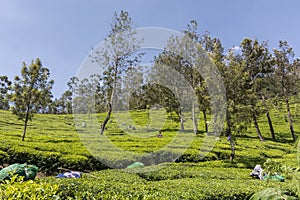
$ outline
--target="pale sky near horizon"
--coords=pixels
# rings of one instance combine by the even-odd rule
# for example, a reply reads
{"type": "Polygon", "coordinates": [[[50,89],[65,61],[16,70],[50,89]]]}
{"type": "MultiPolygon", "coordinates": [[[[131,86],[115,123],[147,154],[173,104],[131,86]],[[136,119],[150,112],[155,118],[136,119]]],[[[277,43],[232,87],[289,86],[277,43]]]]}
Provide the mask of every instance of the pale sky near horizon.
{"type": "Polygon", "coordinates": [[[108,0],[0,0],[0,75],[8,75],[10,79],[19,74],[23,61],[30,65],[31,60],[38,57],[42,60],[44,66],[50,69],[51,77],[55,82],[53,93],[57,99],[67,88],[66,84],[70,77],[76,75],[82,62],[90,51],[107,36],[114,11],[126,10],[138,27],[161,27],[181,31],[185,29],[190,20],[194,19],[198,22],[200,34],[208,30],[212,36],[220,38],[225,50],[238,45],[244,37],[256,38],[260,41],[268,40],[271,49],[277,46],[279,40],[286,40],[294,49],[297,57],[300,57],[300,1],[296,0],[230,0],[226,1],[222,0],[186,0],[182,1],[170,0],[128,0],[124,1],[108,0]]]}

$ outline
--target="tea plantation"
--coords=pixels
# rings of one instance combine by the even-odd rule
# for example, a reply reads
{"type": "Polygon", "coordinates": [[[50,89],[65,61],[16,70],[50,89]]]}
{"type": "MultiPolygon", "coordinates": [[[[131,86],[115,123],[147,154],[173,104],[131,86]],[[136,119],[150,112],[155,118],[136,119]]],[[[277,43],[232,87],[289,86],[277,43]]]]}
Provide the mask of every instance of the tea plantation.
{"type": "MultiPolygon", "coordinates": [[[[74,121],[72,115],[57,115],[39,114],[35,115],[35,120],[29,123],[27,136],[24,142],[21,141],[23,124],[19,121],[8,111],[0,111],[0,165],[18,163],[25,163],[37,165],[42,175],[33,181],[23,181],[16,177],[0,185],[0,199],[248,199],[256,192],[269,188],[275,188],[282,191],[282,199],[288,196],[292,199],[297,199],[299,192],[299,163],[297,156],[298,142],[292,142],[288,126],[284,119],[284,112],[271,113],[276,133],[277,141],[272,141],[265,116],[260,117],[259,125],[266,141],[260,142],[253,126],[244,133],[236,135],[236,156],[233,163],[229,163],[230,145],[225,136],[213,137],[212,147],[202,145],[207,135],[203,133],[204,125],[201,116],[199,127],[200,132],[196,137],[187,125],[187,131],[183,133],[178,133],[179,124],[170,119],[166,119],[163,128],[163,138],[156,137],[157,130],[151,129],[138,136],[134,135],[140,130],[133,130],[131,135],[126,133],[119,126],[124,121],[129,124],[121,114],[113,119],[109,124],[104,136],[99,136],[98,126],[94,125],[103,119],[104,115],[82,116],[74,121]],[[254,179],[248,175],[257,164],[263,165],[268,159],[282,166],[283,170],[282,174],[285,178],[285,182],[254,179]],[[83,172],[80,179],[59,179],[54,176],[61,172],[61,168],[79,171],[83,172]],[[132,169],[124,169],[130,164],[136,161],[142,161],[147,167],[132,169]],[[172,157],[176,161],[164,163],[163,159],[159,161],[149,158],[149,153],[155,157],[172,157]],[[117,147],[123,151],[114,152],[114,149],[109,149],[109,144],[117,147]],[[192,138],[187,148],[184,138],[192,138]],[[86,127],[81,127],[82,121],[86,122],[86,127]],[[175,137],[179,138],[176,143],[172,142],[175,137]],[[128,152],[133,153],[128,157],[128,152]],[[96,131],[94,136],[91,132],[96,131]],[[109,163],[108,167],[105,163],[109,163]]],[[[145,111],[136,111],[131,113],[131,123],[144,124],[146,116],[145,111]]],[[[294,124],[297,135],[299,137],[300,123],[300,115],[294,115],[294,124]]],[[[157,112],[157,117],[161,116],[157,112]]]]}

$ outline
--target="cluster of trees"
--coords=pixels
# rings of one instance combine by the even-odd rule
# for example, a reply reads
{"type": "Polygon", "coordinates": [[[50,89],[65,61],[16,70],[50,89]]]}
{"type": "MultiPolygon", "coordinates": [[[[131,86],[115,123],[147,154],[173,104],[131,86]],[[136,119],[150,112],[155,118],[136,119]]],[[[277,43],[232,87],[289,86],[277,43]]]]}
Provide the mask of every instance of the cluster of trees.
{"type": "Polygon", "coordinates": [[[234,142],[232,136],[232,132],[240,132],[247,128],[252,123],[255,125],[256,131],[260,140],[263,141],[264,139],[257,122],[258,117],[265,113],[268,120],[271,135],[274,141],[276,138],[269,111],[266,100],[273,100],[278,99],[285,102],[286,106],[286,111],[292,137],[295,142],[296,137],[293,125],[293,119],[290,111],[289,98],[299,94],[299,84],[300,72],[299,59],[295,59],[293,50],[286,41],[279,41],[279,47],[270,52],[267,42],[259,42],[257,39],[253,40],[245,37],[236,51],[232,49],[225,53],[222,47],[219,39],[204,35],[203,39],[200,41],[205,49],[209,54],[221,73],[226,87],[227,108],[226,127],[226,133],[229,137],[232,145],[232,159],[234,154],[234,142]]]}
{"type": "MultiPolygon", "coordinates": [[[[300,60],[296,58],[293,50],[286,41],[280,41],[277,48],[270,50],[267,42],[260,42],[256,39],[245,38],[241,41],[240,45],[225,51],[219,38],[212,38],[209,33],[199,35],[197,21],[191,21],[183,32],[183,37],[172,37],[164,51],[154,58],[155,70],[151,72],[153,77],[159,77],[161,73],[159,68],[162,64],[168,66],[184,76],[189,85],[194,89],[197,96],[198,109],[203,113],[207,133],[208,129],[206,117],[210,110],[212,96],[207,88],[208,80],[199,73],[195,66],[203,64],[203,56],[208,55],[210,60],[217,68],[223,80],[226,91],[226,116],[224,134],[228,136],[232,149],[232,160],[234,156],[234,143],[233,134],[245,131],[250,125],[254,124],[259,140],[264,141],[257,119],[264,114],[267,118],[272,139],[276,141],[276,136],[266,101],[277,99],[286,103],[286,113],[290,128],[292,139],[296,139],[289,102],[289,98],[299,94],[300,66],[300,60]]],[[[98,112],[108,111],[102,126],[101,135],[109,119],[112,111],[113,104],[117,104],[121,101],[129,102],[129,109],[146,109],[157,104],[164,106],[168,112],[176,111],[180,120],[180,130],[184,132],[184,105],[179,103],[178,98],[185,95],[185,89],[178,83],[172,91],[168,88],[158,84],[144,82],[145,77],[143,68],[138,64],[143,54],[136,55],[132,53],[140,47],[141,41],[135,40],[135,32],[132,21],[127,12],[121,12],[119,17],[116,13],[113,19],[112,28],[106,43],[105,51],[98,51],[91,59],[105,69],[103,74],[97,77],[96,81],[92,78],[83,81],[77,85],[77,89],[73,88],[79,95],[81,87],[89,88],[98,83],[96,91],[98,101],[94,103],[98,112]]],[[[195,134],[198,130],[197,125],[199,116],[195,116],[193,108],[192,115],[195,134]]],[[[84,92],[76,98],[87,96],[84,92]]]]}
{"type": "MultiPolygon", "coordinates": [[[[265,114],[267,118],[273,140],[277,139],[269,112],[267,101],[276,99],[285,102],[287,119],[289,123],[291,135],[295,142],[296,138],[289,102],[290,97],[299,94],[300,66],[300,59],[296,58],[292,47],[285,41],[280,41],[276,49],[270,50],[267,42],[261,42],[256,39],[244,38],[238,46],[225,51],[219,38],[212,37],[209,33],[199,34],[197,22],[193,20],[188,24],[187,29],[183,31],[183,37],[171,37],[164,51],[154,58],[155,70],[151,72],[150,78],[159,76],[160,72],[159,66],[166,65],[180,73],[194,90],[197,97],[197,104],[192,105],[192,116],[195,134],[198,130],[197,125],[199,117],[195,113],[195,105],[203,114],[207,133],[208,129],[206,117],[210,110],[212,96],[207,87],[209,80],[201,75],[195,66],[203,64],[205,55],[216,67],[226,90],[226,116],[224,133],[229,139],[232,149],[231,160],[234,156],[234,142],[233,135],[244,131],[249,125],[254,124],[259,139],[263,142],[264,138],[260,130],[257,120],[261,115],[265,114]]],[[[142,42],[136,39],[136,32],[132,21],[127,12],[122,11],[119,15],[115,13],[108,37],[105,41],[106,47],[102,50],[97,51],[89,58],[104,69],[103,74],[96,75],[80,80],[76,77],[72,77],[67,84],[69,88],[59,99],[53,99],[51,92],[54,81],[49,79],[49,70],[43,66],[38,58],[29,66],[24,65],[21,71],[21,77],[16,77],[12,83],[6,76],[0,76],[0,109],[7,109],[11,108],[12,112],[25,121],[24,136],[25,137],[27,120],[31,120],[34,112],[57,114],[62,113],[71,114],[74,109],[77,113],[103,112],[108,111],[99,133],[103,134],[106,125],[110,118],[113,105],[117,105],[125,99],[129,104],[129,109],[146,109],[157,104],[163,105],[168,111],[177,113],[180,124],[180,130],[184,132],[184,106],[177,101],[185,92],[184,88],[178,84],[173,91],[158,84],[145,84],[144,68],[139,64],[144,53],[136,53],[142,42]],[[86,99],[91,99],[92,104],[86,104],[86,99]]]]}

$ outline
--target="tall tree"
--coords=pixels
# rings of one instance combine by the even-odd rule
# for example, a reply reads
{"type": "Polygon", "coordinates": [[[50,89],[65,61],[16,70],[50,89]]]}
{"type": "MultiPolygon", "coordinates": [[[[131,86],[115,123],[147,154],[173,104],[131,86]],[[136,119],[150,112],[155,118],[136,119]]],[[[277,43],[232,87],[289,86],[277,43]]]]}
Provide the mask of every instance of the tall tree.
{"type": "Polygon", "coordinates": [[[239,134],[244,132],[252,121],[252,116],[249,115],[251,108],[247,104],[248,98],[251,93],[245,84],[245,80],[247,79],[247,73],[242,70],[243,68],[241,61],[241,59],[239,55],[235,53],[232,48],[226,56],[225,66],[219,65],[221,66],[220,71],[222,74],[224,79],[226,90],[227,107],[226,122],[226,134],[231,146],[231,150],[230,161],[234,160],[235,154],[235,145],[234,134],[239,134]]]}
{"type": "MultiPolygon", "coordinates": [[[[204,79],[202,77],[196,69],[199,66],[194,66],[200,64],[196,62],[199,61],[199,54],[201,54],[202,47],[199,44],[199,36],[197,32],[198,26],[197,22],[195,20],[191,20],[187,27],[187,28],[188,29],[183,31],[185,35],[186,36],[190,38],[189,42],[193,43],[195,43],[190,46],[194,46],[199,47],[195,49],[191,48],[187,48],[185,52],[188,53],[183,56],[187,56],[190,61],[185,62],[185,65],[189,67],[190,68],[188,76],[189,77],[189,81],[191,85],[196,91],[196,93],[202,97],[198,98],[198,103],[202,103],[202,108],[206,107],[207,105],[205,99],[208,95],[207,87],[206,87],[204,79]]],[[[197,134],[198,130],[198,122],[196,112],[196,107],[195,102],[196,101],[192,100],[192,113],[193,129],[195,134],[197,134]]],[[[206,119],[205,120],[206,128],[206,132],[208,132],[207,126],[206,119]]],[[[205,118],[206,118],[206,113],[204,113],[205,118]]],[[[200,62],[202,61],[200,58],[200,62]]]]}
{"type": "Polygon", "coordinates": [[[101,50],[95,51],[96,55],[95,56],[91,55],[92,61],[97,63],[99,66],[104,68],[103,78],[103,82],[106,86],[107,108],[107,115],[102,124],[100,134],[103,134],[105,129],[106,125],[110,119],[111,114],[118,82],[123,73],[130,67],[134,67],[139,61],[141,54],[135,55],[135,51],[139,48],[142,41],[136,40],[136,30],[134,29],[134,25],[131,18],[129,16],[128,12],[122,10],[119,15],[116,13],[114,14],[110,32],[108,36],[105,40],[105,48],[101,50]]]}
{"type": "MultiPolygon", "coordinates": [[[[169,41],[165,50],[156,58],[155,63],[158,68],[162,65],[168,66],[170,68],[175,70],[184,77],[190,87],[194,90],[205,90],[204,81],[197,69],[198,69],[204,60],[199,57],[203,56],[203,51],[200,45],[199,45],[197,29],[198,27],[196,21],[192,20],[188,25],[187,30],[183,31],[183,37],[171,37],[169,41]]],[[[191,110],[187,109],[187,106],[180,105],[180,109],[179,107],[178,110],[180,121],[180,130],[184,132],[184,119],[183,113],[184,109],[191,112],[193,125],[193,130],[195,134],[198,132],[198,122],[196,113],[197,99],[188,99],[189,103],[191,103],[191,110]]],[[[191,98],[191,94],[188,94],[186,90],[186,84],[178,80],[172,82],[173,91],[180,100],[181,104],[184,104],[184,99],[191,98]]]]}
{"type": "Polygon", "coordinates": [[[27,126],[28,120],[32,120],[34,115],[45,103],[45,102],[49,102],[52,96],[51,91],[54,81],[49,79],[50,73],[48,69],[42,65],[41,61],[38,58],[31,62],[33,63],[28,67],[24,61],[21,71],[21,76],[16,76],[12,88],[12,92],[10,96],[10,99],[13,105],[12,108],[12,113],[17,115],[18,119],[24,121],[24,128],[23,132],[22,141],[24,141],[26,133],[27,126]]]}
{"type": "MultiPolygon", "coordinates": [[[[224,49],[221,43],[220,39],[211,37],[208,32],[207,32],[200,37],[200,43],[213,62],[217,67],[219,70],[224,69],[224,57],[225,59],[224,53],[224,49]]],[[[202,83],[202,79],[200,85],[196,90],[196,91],[198,95],[199,106],[201,111],[202,111],[204,119],[205,131],[208,132],[208,128],[207,113],[209,111],[210,105],[210,95],[208,95],[208,93],[206,85],[202,83]]]]}
{"type": "Polygon", "coordinates": [[[257,119],[266,109],[266,113],[268,120],[268,122],[273,139],[275,139],[275,135],[271,119],[269,114],[268,109],[265,103],[265,94],[267,90],[269,77],[273,74],[274,70],[273,65],[273,60],[272,56],[269,52],[268,47],[266,42],[259,43],[257,40],[253,40],[248,38],[244,38],[240,45],[241,51],[241,62],[243,62],[243,68],[241,70],[246,72],[246,79],[240,81],[245,81],[245,89],[249,91],[247,101],[246,103],[250,106],[250,113],[249,113],[252,117],[258,136],[261,141],[264,141],[262,134],[257,121],[257,119]],[[262,99],[265,109],[262,109],[258,104],[262,99]]]}
{"type": "Polygon", "coordinates": [[[289,96],[295,94],[295,81],[297,77],[295,73],[295,67],[297,67],[300,65],[296,65],[294,61],[294,55],[295,55],[293,50],[292,47],[290,47],[286,41],[279,41],[279,45],[278,49],[274,49],[275,63],[276,67],[275,73],[276,81],[278,84],[281,91],[278,91],[284,99],[285,101],[289,126],[292,137],[295,142],[296,140],[295,132],[294,130],[292,117],[290,109],[289,100],[289,96]]]}
{"type": "MultiPolygon", "coordinates": [[[[180,130],[181,132],[185,131],[184,120],[184,116],[183,112],[189,110],[184,110],[186,106],[185,97],[187,96],[186,89],[186,85],[187,84],[182,81],[178,80],[170,82],[168,77],[172,77],[175,78],[176,76],[175,72],[170,70],[169,68],[173,68],[174,69],[180,74],[184,75],[187,69],[186,68],[183,64],[184,60],[185,59],[181,57],[183,56],[178,55],[171,51],[166,50],[160,54],[155,60],[155,64],[153,69],[151,73],[153,73],[152,78],[154,80],[160,84],[166,86],[171,89],[176,97],[180,103],[178,104],[173,104],[179,106],[176,108],[176,112],[178,115],[180,123],[180,130]]],[[[164,93],[160,96],[158,96],[158,94],[162,94],[161,93],[157,93],[156,97],[158,98],[162,101],[164,101],[164,93]]]]}
{"type": "Polygon", "coordinates": [[[7,76],[0,76],[0,109],[8,110],[9,108],[9,98],[8,100],[7,96],[8,98],[9,88],[11,84],[11,80],[10,82],[7,76]]]}
{"type": "Polygon", "coordinates": [[[223,79],[226,90],[226,105],[225,128],[225,132],[231,147],[230,161],[232,162],[235,156],[235,142],[234,133],[240,132],[244,130],[243,122],[245,121],[245,116],[238,114],[242,113],[244,106],[240,104],[242,96],[240,95],[241,91],[239,88],[241,83],[240,80],[243,77],[241,73],[239,64],[238,63],[239,59],[237,59],[232,49],[226,54],[224,54],[224,49],[221,43],[220,39],[211,37],[207,31],[201,38],[201,44],[217,67],[219,72],[223,79]]]}

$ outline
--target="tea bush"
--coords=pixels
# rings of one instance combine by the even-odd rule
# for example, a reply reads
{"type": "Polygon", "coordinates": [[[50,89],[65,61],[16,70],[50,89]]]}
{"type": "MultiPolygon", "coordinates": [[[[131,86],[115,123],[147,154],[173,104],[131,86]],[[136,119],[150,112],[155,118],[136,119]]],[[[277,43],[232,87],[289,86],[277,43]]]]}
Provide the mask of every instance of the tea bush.
{"type": "Polygon", "coordinates": [[[287,195],[296,196],[297,189],[295,183],[291,181],[282,183],[269,181],[271,182],[262,181],[248,177],[251,170],[245,169],[242,170],[234,168],[219,168],[212,170],[209,168],[203,168],[197,165],[191,164],[164,164],[166,165],[131,170],[135,173],[129,173],[129,171],[113,170],[106,170],[89,174],[83,174],[82,179],[66,179],[44,178],[42,182],[59,185],[58,193],[63,200],[67,198],[82,199],[138,199],[229,199],[249,199],[254,193],[262,190],[268,187],[273,187],[285,191],[287,195]]]}
{"type": "Polygon", "coordinates": [[[15,174],[10,180],[6,180],[5,182],[0,184],[0,199],[4,200],[8,200],[19,199],[26,200],[51,199],[60,199],[59,194],[59,185],[52,183],[48,183],[40,181],[35,181],[31,180],[27,181],[23,181],[23,177],[19,177],[15,174]]]}
{"type": "MultiPolygon", "coordinates": [[[[259,142],[253,126],[240,135],[236,135],[236,155],[233,164],[228,161],[230,153],[230,144],[225,137],[217,137],[214,146],[211,151],[203,143],[205,135],[200,132],[205,129],[203,123],[199,123],[200,133],[196,137],[188,126],[186,132],[178,133],[178,123],[168,120],[163,129],[163,138],[157,138],[155,128],[136,134],[146,134],[150,137],[137,137],[133,134],[127,134],[118,128],[115,119],[109,124],[105,135],[112,144],[126,151],[134,152],[134,156],[124,159],[126,152],[111,152],[102,144],[96,143],[95,149],[101,150],[100,161],[95,158],[84,145],[72,121],[72,116],[62,115],[36,115],[36,120],[28,124],[28,133],[25,141],[21,142],[23,124],[8,112],[0,110],[0,164],[27,163],[36,165],[47,175],[56,175],[61,167],[85,172],[98,170],[102,171],[85,174],[79,179],[61,179],[46,177],[30,182],[21,181],[12,183],[0,184],[0,199],[14,199],[18,198],[37,199],[124,199],[249,199],[253,194],[266,188],[274,188],[281,191],[286,191],[285,195],[296,196],[299,192],[299,180],[295,182],[294,178],[289,178],[284,183],[270,181],[266,182],[250,178],[249,174],[257,163],[262,165],[267,159],[271,159],[293,169],[299,167],[299,163],[297,151],[298,146],[292,143],[288,126],[283,120],[283,114],[276,116],[271,112],[276,134],[277,141],[271,141],[265,116],[259,120],[262,133],[266,140],[265,142],[259,142]],[[111,170],[104,163],[113,163],[116,167],[123,168],[135,161],[141,161],[148,167],[132,170],[111,170]],[[194,136],[194,138],[188,148],[183,144],[179,143],[163,151],[163,147],[170,143],[176,134],[181,138],[194,136]],[[177,158],[175,163],[155,165],[167,157],[177,158]],[[144,155],[148,153],[153,153],[150,157],[144,155]],[[199,151],[203,147],[205,152],[199,151]]],[[[145,121],[146,115],[141,111],[131,113],[135,124],[146,125],[145,121]]],[[[295,131],[300,129],[299,123],[295,123],[295,131]]],[[[295,116],[295,122],[299,122],[299,116],[295,116]]],[[[87,130],[80,128],[81,133],[87,130]]],[[[96,117],[103,119],[101,114],[96,117]]]]}

